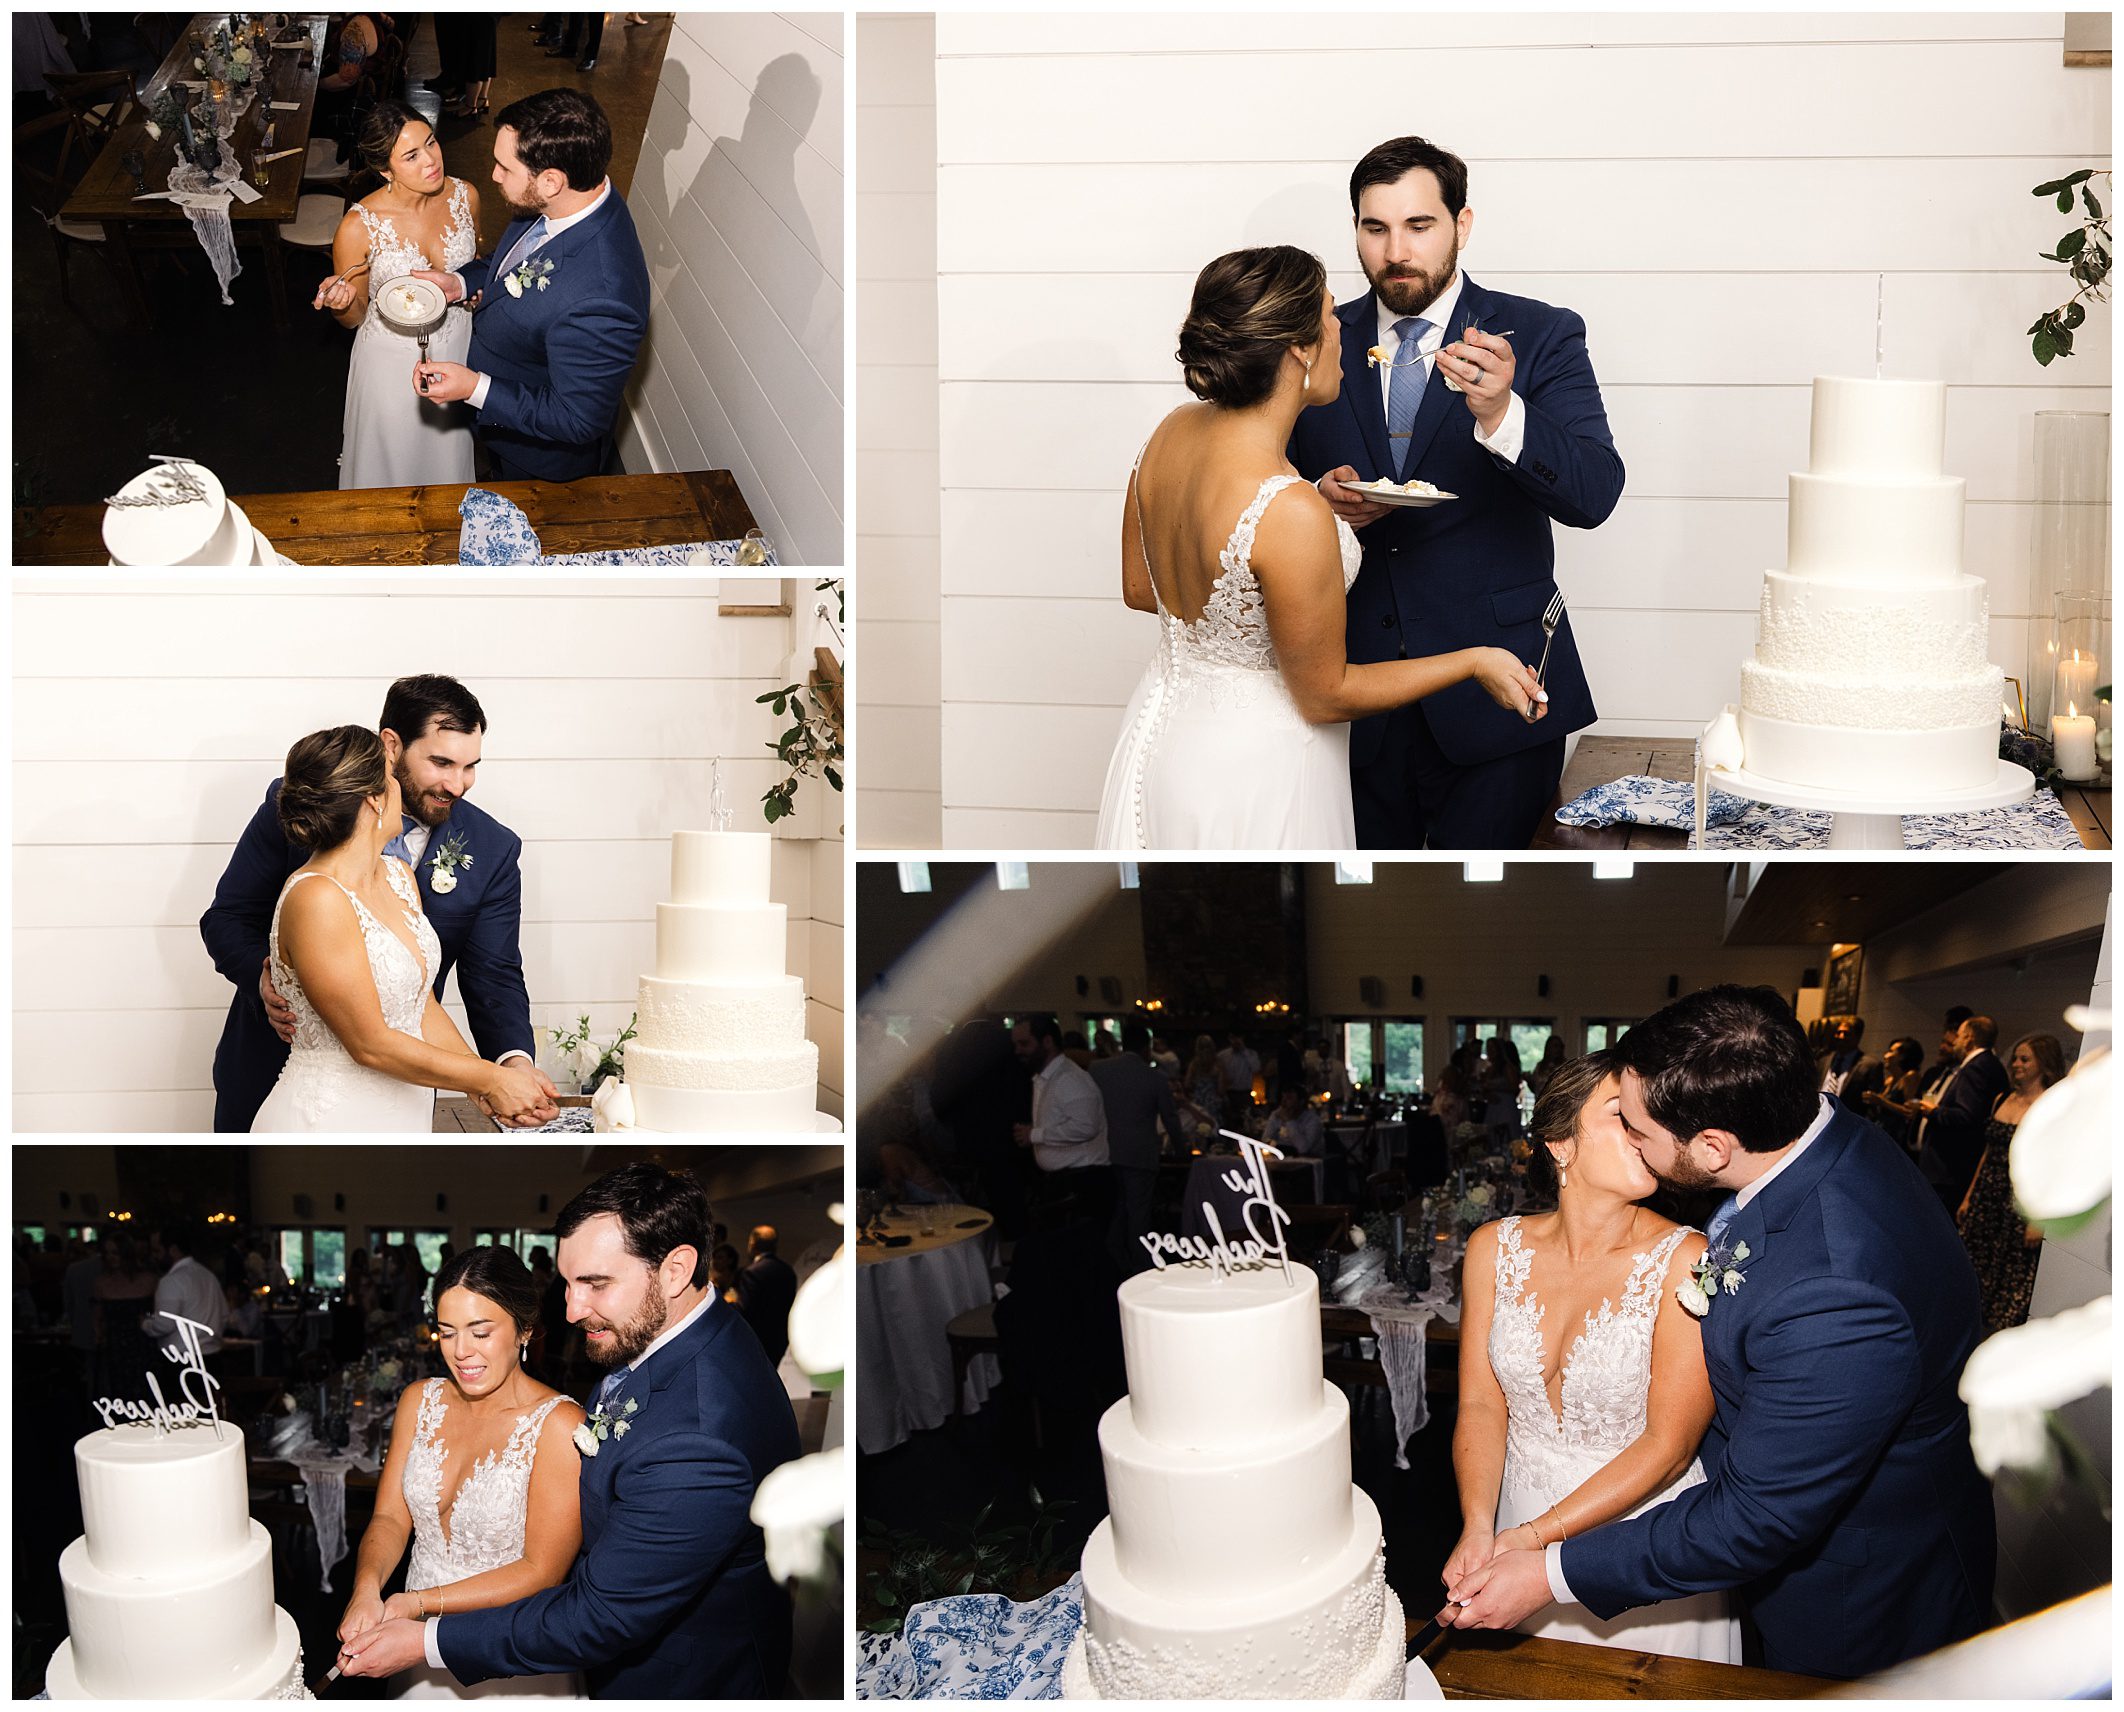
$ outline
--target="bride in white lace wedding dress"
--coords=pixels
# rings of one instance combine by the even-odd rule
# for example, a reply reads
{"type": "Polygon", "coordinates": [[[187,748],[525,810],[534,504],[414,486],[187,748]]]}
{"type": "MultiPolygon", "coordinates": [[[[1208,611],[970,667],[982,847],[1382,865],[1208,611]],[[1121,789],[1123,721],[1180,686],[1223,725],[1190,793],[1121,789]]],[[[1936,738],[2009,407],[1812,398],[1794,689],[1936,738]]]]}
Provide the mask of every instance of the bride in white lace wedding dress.
{"type": "MultiPolygon", "coordinates": [[[[1659,1186],[1628,1141],[1616,1109],[1617,1084],[1597,1055],[1559,1067],[1536,1105],[1532,1178],[1558,1177],[1557,1213],[1506,1217],[1476,1230],[1465,1259],[1459,1401],[1453,1453],[1465,1528],[1442,1577],[1449,1585],[1503,1548],[1534,1548],[1661,1504],[1707,1478],[1696,1452],[1714,1410],[1697,1327],[1673,1294],[1704,1249],[1703,1237],[1636,1204],[1659,1186]]],[[[1578,1605],[1551,1605],[1528,1631],[1542,1636],[1720,1662],[1741,1663],[1738,1627],[1724,1593],[1707,1593],[1599,1618],[1578,1605]]]]}
{"type": "Polygon", "coordinates": [[[1426,658],[1351,665],[1345,657],[1345,597],[1363,556],[1354,532],[1290,467],[1284,452],[1301,410],[1334,401],[1341,388],[1340,325],[1320,262],[1305,251],[1280,246],[1220,256],[1200,273],[1177,353],[1190,390],[1206,402],[1174,410],[1150,438],[1132,471],[1123,517],[1122,594],[1129,607],[1159,616],[1160,643],[1127,711],[1107,772],[1095,842],[1104,849],[1349,849],[1356,844],[1348,758],[1348,723],[1476,678],[1495,700],[1531,719],[1542,717],[1545,699],[1530,668],[1503,649],[1474,648],[1426,658]]]}
{"type": "MultiPolygon", "coordinates": [[[[435,1277],[437,1345],[449,1374],[411,1387],[400,1397],[372,1521],[362,1539],[350,1602],[339,1632],[342,1642],[382,1621],[496,1607],[522,1599],[564,1580],[580,1545],[580,1458],[571,1436],[585,1418],[579,1404],[531,1378],[521,1364],[539,1306],[528,1268],[507,1247],[483,1246],[456,1255],[435,1277]],[[402,1591],[384,1600],[380,1590],[405,1553],[410,1537],[411,1557],[402,1591]]],[[[573,1674],[500,1679],[466,1688],[442,1670],[418,1669],[402,1677],[399,1698],[581,1697],[581,1683],[573,1674]]]]}
{"type": "MultiPolygon", "coordinates": [[[[349,364],[339,482],[340,489],[462,483],[474,480],[472,413],[464,406],[428,402],[413,389],[412,372],[421,355],[417,342],[382,322],[376,306],[386,285],[417,270],[457,271],[472,259],[477,248],[478,196],[474,186],[445,174],[441,147],[426,120],[400,102],[381,102],[370,112],[358,145],[362,161],[384,177],[385,185],[348,210],[333,241],[334,274],[322,284],[316,303],[356,330],[349,364]],[[366,257],[367,273],[354,272],[366,257]]],[[[428,360],[462,363],[470,351],[472,314],[452,309],[428,341],[428,360]]]]}

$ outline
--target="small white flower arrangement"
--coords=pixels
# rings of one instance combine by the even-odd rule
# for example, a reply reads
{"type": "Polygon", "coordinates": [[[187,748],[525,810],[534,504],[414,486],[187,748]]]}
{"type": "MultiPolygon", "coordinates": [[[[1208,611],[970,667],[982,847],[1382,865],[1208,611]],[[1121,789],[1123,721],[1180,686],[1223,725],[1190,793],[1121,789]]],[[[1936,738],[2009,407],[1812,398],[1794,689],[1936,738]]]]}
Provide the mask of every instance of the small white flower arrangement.
{"type": "Polygon", "coordinates": [[[1713,1301],[1721,1293],[1730,1296],[1738,1293],[1746,1277],[1737,1264],[1750,1257],[1750,1249],[1744,1241],[1728,1250],[1722,1245],[1709,1247],[1676,1290],[1677,1299],[1686,1311],[1700,1320],[1707,1316],[1713,1301]]]}
{"type": "Polygon", "coordinates": [[[464,850],[464,834],[458,833],[444,841],[430,858],[431,888],[436,894],[446,894],[455,888],[459,869],[469,870],[473,864],[473,857],[464,850]]]}
{"type": "Polygon", "coordinates": [[[534,258],[525,262],[505,277],[504,285],[512,297],[521,298],[527,289],[545,290],[554,270],[553,261],[545,258],[534,258]]]}
{"type": "Polygon", "coordinates": [[[629,1398],[616,1418],[603,1406],[593,1412],[585,1422],[577,1426],[572,1436],[576,1448],[587,1458],[597,1455],[602,1442],[609,1438],[623,1438],[630,1429],[629,1417],[636,1413],[639,1406],[637,1400],[629,1398]]]}

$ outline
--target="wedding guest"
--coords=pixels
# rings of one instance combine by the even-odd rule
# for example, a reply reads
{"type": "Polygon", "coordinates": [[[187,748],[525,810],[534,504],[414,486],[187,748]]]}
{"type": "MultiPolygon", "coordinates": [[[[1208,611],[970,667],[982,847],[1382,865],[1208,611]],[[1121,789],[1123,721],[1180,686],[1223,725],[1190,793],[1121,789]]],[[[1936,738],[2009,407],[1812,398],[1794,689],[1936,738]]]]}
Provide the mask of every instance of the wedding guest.
{"type": "Polygon", "coordinates": [[[1308,1086],[1311,1093],[1326,1093],[1333,1104],[1339,1107],[1351,1098],[1352,1085],[1346,1064],[1327,1037],[1315,1036],[1310,1044],[1307,1056],[1308,1086]]]}
{"type": "Polygon", "coordinates": [[[1177,1144],[1182,1140],[1181,1120],[1168,1078],[1150,1062],[1151,1036],[1144,1024],[1132,1022],[1123,1025],[1120,1054],[1092,1066],[1091,1075],[1103,1105],[1109,1153],[1116,1183],[1116,1207],[1109,1245],[1124,1276],[1151,1264],[1139,1240],[1150,1228],[1153,1195],[1161,1153],[1160,1128],[1177,1144]]]}
{"type": "Polygon", "coordinates": [[[1321,1156],[1324,1143],[1324,1131],[1319,1113],[1307,1100],[1301,1087],[1285,1087],[1276,1109],[1268,1119],[1260,1139],[1277,1148],[1287,1157],[1315,1158],[1321,1156]]]}
{"type": "Polygon", "coordinates": [[[1230,1127],[1241,1127],[1241,1121],[1250,1110],[1254,1083],[1261,1070],[1261,1058],[1248,1046],[1241,1032],[1231,1031],[1226,1049],[1217,1055],[1223,1099],[1223,1123],[1230,1127]]]}
{"type": "Polygon", "coordinates": [[[1430,1085],[1430,1111],[1439,1119],[1449,1144],[1460,1126],[1470,1120],[1470,1084],[1465,1072],[1457,1062],[1449,1061],[1436,1072],[1430,1085]]]}
{"type": "Polygon", "coordinates": [[[1867,1116],[1907,1150],[1912,1148],[1916,1124],[1915,1103],[1920,1094],[1924,1056],[1922,1046],[1914,1037],[1899,1037],[1882,1056],[1882,1080],[1880,1088],[1866,1090],[1862,1097],[1867,1116]]]}
{"type": "Polygon", "coordinates": [[[778,1255],[778,1231],[770,1224],[756,1225],[748,1236],[748,1263],[738,1277],[738,1304],[772,1364],[779,1363],[788,1346],[788,1320],[797,1290],[797,1273],[778,1255]]]}
{"type": "Polygon", "coordinates": [[[1081,1068],[1088,1070],[1092,1060],[1091,1050],[1083,1032],[1078,1030],[1069,1030],[1061,1036],[1061,1045],[1064,1053],[1081,1068]]]}
{"type": "Polygon", "coordinates": [[[1201,1034],[1196,1037],[1192,1055],[1183,1076],[1179,1099],[1196,1120],[1214,1129],[1222,1122],[1223,1096],[1223,1077],[1219,1054],[1212,1036],[1201,1034]]]}
{"type": "Polygon", "coordinates": [[[1152,1040],[1151,1063],[1170,1077],[1178,1077],[1182,1068],[1181,1061],[1176,1051],[1163,1035],[1155,1035],[1152,1040]]]}
{"type": "Polygon", "coordinates": [[[185,1334],[173,1321],[179,1316],[207,1329],[196,1333],[199,1351],[207,1357],[219,1354],[227,1307],[221,1285],[213,1273],[196,1258],[197,1239],[190,1224],[179,1221],[164,1226],[159,1236],[169,1266],[154,1290],[154,1312],[142,1318],[141,1330],[169,1355],[185,1350],[185,1334]]]}
{"type": "Polygon", "coordinates": [[[1985,1148],[1956,1221],[1982,1288],[1986,1331],[1991,1334],[2024,1323],[2028,1316],[2042,1238],[2040,1228],[2026,1223],[2016,1206],[2009,1171],[2010,1150],[2015,1130],[2043,1092],[2064,1078],[2067,1069],[2059,1040],[2048,1034],[2031,1034],[2016,1042],[2007,1060],[2008,1091],[2001,1096],[1983,1130],[1985,1148]]]}
{"type": "Polygon", "coordinates": [[[1936,1099],[1919,1101],[1925,1124],[1919,1165],[1951,1215],[1958,1210],[1974,1178],[1985,1144],[1984,1127],[2000,1097],[2008,1091],[2007,1075],[1993,1050],[1998,1034],[1996,1022],[1988,1016],[1972,1015],[1962,1024],[1955,1041],[1962,1059],[1936,1099]]]}
{"type": "Polygon", "coordinates": [[[975,1201],[994,1216],[998,1240],[1015,1240],[1023,1229],[1031,1174],[1024,1156],[1013,1144],[1012,1126],[1029,1112],[1029,1086],[1026,1067],[1014,1053],[1011,1034],[994,1018],[975,1015],[950,1032],[938,1046],[932,1073],[932,1102],[940,1122],[952,1136],[956,1171],[946,1173],[975,1193],[975,1201]]]}
{"type": "Polygon", "coordinates": [[[98,1318],[98,1355],[94,1396],[135,1400],[148,1396],[146,1381],[151,1361],[160,1362],[142,1324],[155,1305],[158,1277],[133,1235],[125,1233],[103,1240],[103,1269],[92,1290],[98,1318]]]}
{"type": "Polygon", "coordinates": [[[1112,1030],[1102,1025],[1094,1033],[1092,1048],[1092,1063],[1110,1060],[1119,1054],[1122,1049],[1112,1030]]]}
{"type": "Polygon", "coordinates": [[[1961,1027],[1973,1013],[1970,1007],[1957,1005],[1949,1008],[1945,1014],[1935,1059],[1924,1073],[1919,1094],[1919,1099],[1936,1101],[1962,1062],[1963,1055],[1958,1049],[1961,1027]]]}
{"type": "Polygon", "coordinates": [[[224,1286],[225,1309],[224,1332],[229,1335],[254,1340],[263,1338],[265,1331],[264,1303],[255,1291],[236,1281],[231,1281],[224,1286]]]}
{"type": "Polygon", "coordinates": [[[1486,1105],[1484,1124],[1494,1135],[1507,1138],[1519,1132],[1518,1099],[1524,1076],[1516,1047],[1505,1034],[1497,1034],[1486,1043],[1480,1093],[1486,1105]]]}
{"type": "Polygon", "coordinates": [[[709,1259],[709,1285],[711,1294],[718,1300],[734,1307],[739,1306],[738,1280],[740,1267],[737,1250],[726,1242],[711,1247],[709,1259]]]}
{"type": "Polygon", "coordinates": [[[1865,1095],[1880,1091],[1884,1075],[1882,1061],[1867,1054],[1862,1046],[1865,1024],[1863,1018],[1851,1017],[1840,1023],[1836,1041],[1823,1066],[1822,1092],[1829,1094],[1856,1116],[1869,1116],[1865,1095]]]}
{"type": "Polygon", "coordinates": [[[1068,1184],[1101,1206],[1110,1190],[1110,1160],[1104,1103],[1089,1072],[1064,1052],[1062,1033],[1054,1016],[1042,1013],[1016,1022],[1012,1042],[1018,1058],[1033,1074],[1031,1123],[1013,1125],[1013,1138],[1019,1147],[1029,1149],[1046,1182],[1066,1173],[1097,1173],[1068,1184]]]}
{"type": "MultiPolygon", "coordinates": [[[[457,76],[463,87],[462,101],[449,109],[453,117],[466,118],[483,115],[489,108],[489,93],[497,65],[497,15],[486,12],[470,12],[457,15],[459,21],[457,76]]],[[[438,27],[446,14],[436,13],[438,27]]]]}
{"type": "Polygon", "coordinates": [[[581,57],[577,63],[576,70],[586,73],[594,70],[604,28],[605,14],[600,12],[592,14],[567,14],[567,31],[564,41],[547,48],[547,57],[566,58],[576,56],[579,41],[583,44],[581,57]]]}
{"type": "Polygon", "coordinates": [[[1538,1101],[1553,1075],[1568,1060],[1563,1040],[1553,1030],[1546,1039],[1542,1058],[1527,1079],[1538,1101]]]}

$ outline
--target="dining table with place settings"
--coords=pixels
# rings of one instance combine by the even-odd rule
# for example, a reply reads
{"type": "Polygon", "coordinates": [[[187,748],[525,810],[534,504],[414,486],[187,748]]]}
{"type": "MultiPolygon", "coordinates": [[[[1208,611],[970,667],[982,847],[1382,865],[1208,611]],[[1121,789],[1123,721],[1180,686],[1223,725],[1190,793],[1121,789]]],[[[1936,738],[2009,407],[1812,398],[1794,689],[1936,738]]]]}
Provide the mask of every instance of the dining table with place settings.
{"type": "MultiPolygon", "coordinates": [[[[862,1454],[877,1454],[905,1442],[913,1433],[940,1426],[956,1412],[955,1367],[946,1330],[957,1316],[995,1299],[988,1269],[993,1216],[963,1203],[888,1208],[858,1232],[855,1248],[857,1264],[857,1442],[862,1454]]],[[[965,1402],[978,1408],[1001,1377],[994,1356],[980,1353],[968,1364],[965,1402]]]]}
{"type": "Polygon", "coordinates": [[[226,299],[226,282],[240,267],[239,238],[256,238],[267,272],[269,309],[276,329],[287,326],[286,287],[279,227],[296,218],[329,20],[326,14],[290,14],[286,42],[265,46],[265,62],[248,85],[224,85],[232,103],[251,93],[220,150],[222,164],[211,177],[181,156],[181,136],[164,125],[159,137],[149,128],[154,105],[165,93],[187,102],[205,82],[195,42],[210,39],[232,14],[197,14],[140,93],[135,113],[92,161],[59,212],[61,218],[101,225],[140,319],[152,327],[154,313],[139,270],[138,251],[149,248],[205,249],[226,299]],[[268,124],[273,128],[273,161],[255,163],[268,124]]]}

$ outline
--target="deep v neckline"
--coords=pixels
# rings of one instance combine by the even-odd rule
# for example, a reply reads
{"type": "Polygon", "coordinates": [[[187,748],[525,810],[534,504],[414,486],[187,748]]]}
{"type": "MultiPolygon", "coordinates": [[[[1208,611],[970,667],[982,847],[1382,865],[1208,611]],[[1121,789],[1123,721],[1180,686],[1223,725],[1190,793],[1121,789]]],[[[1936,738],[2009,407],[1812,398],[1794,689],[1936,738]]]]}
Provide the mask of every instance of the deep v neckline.
{"type": "MultiPolygon", "coordinates": [[[[1547,1367],[1541,1325],[1548,1305],[1530,1288],[1531,1268],[1537,1253],[1525,1239],[1523,1221],[1515,1225],[1514,1239],[1525,1259],[1525,1269],[1516,1288],[1516,1300],[1528,1319],[1535,1349],[1541,1360],[1540,1377],[1554,1432],[1560,1437],[1565,1431],[1564,1397],[1576,1359],[1596,1331],[1614,1322],[1618,1297],[1604,1292],[1598,1306],[1584,1309],[1579,1330],[1561,1347],[1562,1353],[1552,1380],[1547,1367]]],[[[1656,1255],[1667,1238],[1663,1236],[1647,1248],[1633,1251],[1620,1293],[1621,1300],[1628,1301],[1644,1262],[1656,1255]]]]}
{"type": "Polygon", "coordinates": [[[436,1516],[443,1551],[446,1557],[453,1549],[455,1508],[467,1490],[477,1479],[497,1465],[500,1456],[513,1442],[524,1422],[538,1410],[536,1403],[513,1416],[508,1434],[500,1445],[490,1447],[484,1454],[473,1459],[444,1502],[441,1487],[447,1456],[447,1441],[444,1434],[449,1406],[447,1386],[438,1398],[439,1412],[429,1439],[436,1452],[437,1501],[436,1516]]]}

